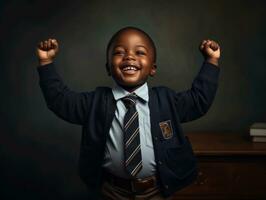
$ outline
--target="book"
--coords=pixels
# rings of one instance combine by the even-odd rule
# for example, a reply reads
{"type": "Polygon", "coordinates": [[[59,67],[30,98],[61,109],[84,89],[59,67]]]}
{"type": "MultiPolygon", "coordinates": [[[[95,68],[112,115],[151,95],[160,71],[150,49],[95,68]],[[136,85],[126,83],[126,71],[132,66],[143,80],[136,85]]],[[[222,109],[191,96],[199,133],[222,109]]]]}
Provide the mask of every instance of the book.
{"type": "Polygon", "coordinates": [[[266,136],[266,122],[258,122],[253,124],[252,124],[250,128],[250,135],[253,136],[266,136]]]}
{"type": "Polygon", "coordinates": [[[266,142],[266,136],[253,136],[252,139],[253,142],[266,142]]]}

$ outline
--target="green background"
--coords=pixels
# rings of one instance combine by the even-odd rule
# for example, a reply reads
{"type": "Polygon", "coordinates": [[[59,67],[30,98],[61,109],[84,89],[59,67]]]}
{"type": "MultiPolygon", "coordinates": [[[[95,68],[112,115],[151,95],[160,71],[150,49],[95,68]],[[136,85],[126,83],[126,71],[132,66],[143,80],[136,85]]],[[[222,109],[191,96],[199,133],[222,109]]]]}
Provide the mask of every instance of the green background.
{"type": "Polygon", "coordinates": [[[105,73],[105,49],[108,41],[114,32],[125,26],[136,26],[147,32],[154,40],[157,47],[158,57],[157,63],[158,67],[157,75],[148,81],[150,85],[164,85],[179,91],[189,89],[194,78],[201,66],[203,59],[197,47],[203,39],[213,39],[221,45],[220,73],[219,86],[216,97],[208,113],[200,119],[184,124],[184,132],[198,131],[229,132],[233,133],[238,132],[248,133],[249,127],[253,122],[266,121],[266,65],[266,26],[265,1],[209,1],[205,0],[199,1],[161,1],[157,0],[149,1],[140,0],[132,1],[105,1],[101,0],[93,1],[47,1],[24,0],[22,1],[0,1],[0,87],[1,93],[0,116],[0,154],[1,158],[0,175],[1,193],[7,199],[14,199],[18,197],[26,197],[30,199],[86,199],[86,188],[77,175],[77,165],[81,132],[81,127],[64,122],[48,110],[38,84],[38,76],[36,68],[38,64],[35,49],[39,41],[49,38],[56,38],[59,42],[60,50],[55,62],[58,71],[67,85],[72,89],[78,91],[89,91],[98,86],[112,86],[114,81],[105,73]]]}

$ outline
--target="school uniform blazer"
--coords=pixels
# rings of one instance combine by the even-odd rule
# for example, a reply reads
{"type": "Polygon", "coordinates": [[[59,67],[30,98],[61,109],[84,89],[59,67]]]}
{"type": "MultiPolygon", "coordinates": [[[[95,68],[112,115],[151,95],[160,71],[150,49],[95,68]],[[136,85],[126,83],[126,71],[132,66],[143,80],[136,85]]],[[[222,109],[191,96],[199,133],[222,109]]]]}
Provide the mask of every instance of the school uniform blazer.
{"type": "MultiPolygon", "coordinates": [[[[158,179],[162,193],[166,198],[178,190],[188,185],[193,182],[197,175],[196,159],[193,153],[191,145],[186,136],[184,135],[180,124],[197,119],[206,113],[213,101],[217,89],[218,77],[220,69],[212,64],[205,62],[193,82],[191,89],[178,93],[166,87],[155,87],[149,88],[149,102],[151,130],[154,148],[158,179]]],[[[89,192],[90,199],[98,199],[100,196],[100,192],[102,181],[102,165],[107,137],[115,113],[116,105],[111,88],[105,87],[98,87],[95,91],[78,93],[70,90],[63,82],[60,77],[56,72],[54,64],[39,67],[38,70],[40,77],[40,85],[48,107],[52,111],[61,118],[72,123],[82,125],[82,137],[80,149],[79,172],[81,179],[87,184],[89,192]]]]}

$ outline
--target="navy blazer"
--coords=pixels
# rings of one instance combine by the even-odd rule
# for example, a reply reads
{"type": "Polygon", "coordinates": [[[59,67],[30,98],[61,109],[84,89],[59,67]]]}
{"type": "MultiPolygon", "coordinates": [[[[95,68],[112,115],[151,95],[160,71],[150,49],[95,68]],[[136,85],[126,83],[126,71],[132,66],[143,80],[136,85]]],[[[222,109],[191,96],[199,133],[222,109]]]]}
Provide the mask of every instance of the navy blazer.
{"type": "MultiPolygon", "coordinates": [[[[214,99],[216,93],[218,82],[220,69],[212,64],[204,62],[198,74],[194,80],[191,89],[178,93],[166,87],[155,87],[149,88],[149,103],[151,126],[151,131],[154,148],[157,174],[162,195],[166,197],[170,196],[178,190],[192,183],[195,179],[197,175],[197,170],[196,159],[189,141],[182,131],[181,123],[194,120],[205,114],[208,110],[214,99]]],[[[40,77],[40,86],[44,95],[48,108],[61,118],[69,122],[82,125],[82,137],[80,149],[79,172],[81,179],[87,184],[90,198],[93,199],[99,199],[101,190],[102,180],[102,165],[107,137],[115,112],[116,106],[116,102],[113,96],[111,88],[105,87],[98,87],[95,91],[89,92],[76,92],[72,91],[65,85],[60,77],[56,72],[54,64],[39,67],[38,70],[40,77]]]]}

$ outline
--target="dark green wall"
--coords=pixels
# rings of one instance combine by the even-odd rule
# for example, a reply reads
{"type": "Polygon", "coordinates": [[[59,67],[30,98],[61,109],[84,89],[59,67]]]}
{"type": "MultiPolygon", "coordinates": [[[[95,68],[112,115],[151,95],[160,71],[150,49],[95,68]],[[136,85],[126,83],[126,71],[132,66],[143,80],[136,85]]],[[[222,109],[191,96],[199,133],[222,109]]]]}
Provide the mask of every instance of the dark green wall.
{"type": "Polygon", "coordinates": [[[260,0],[248,1],[194,1],[190,0],[182,1],[151,0],[121,1],[56,1],[48,0],[44,1],[28,0],[21,1],[0,1],[0,85],[1,93],[0,116],[0,147],[1,163],[0,192],[11,199],[20,196],[35,199],[82,199],[86,198],[86,188],[77,175],[77,165],[81,127],[67,123],[58,118],[47,109],[38,84],[38,75],[36,69],[38,63],[35,54],[35,49],[38,42],[49,37],[58,39],[60,46],[60,51],[56,61],[57,68],[67,85],[74,90],[79,91],[91,90],[100,85],[112,85],[112,80],[106,74],[104,69],[106,44],[113,33],[124,26],[136,26],[148,32],[154,40],[158,49],[158,75],[150,81],[150,85],[166,85],[178,91],[189,89],[193,79],[200,68],[203,59],[198,50],[198,46],[201,40],[207,38],[213,39],[219,42],[222,49],[220,82],[216,98],[208,113],[202,118],[184,125],[184,131],[213,131],[248,132],[249,125],[256,121],[266,121],[266,78],[266,50],[265,1],[260,0]]]}

